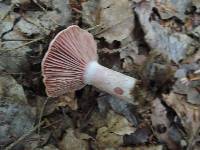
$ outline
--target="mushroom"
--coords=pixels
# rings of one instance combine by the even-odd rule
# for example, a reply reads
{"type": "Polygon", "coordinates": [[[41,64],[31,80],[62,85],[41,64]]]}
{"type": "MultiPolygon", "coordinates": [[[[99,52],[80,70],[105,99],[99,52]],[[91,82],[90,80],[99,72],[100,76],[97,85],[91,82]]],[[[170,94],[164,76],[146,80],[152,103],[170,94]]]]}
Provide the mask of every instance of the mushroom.
{"type": "Polygon", "coordinates": [[[121,99],[128,100],[133,100],[132,91],[135,86],[137,81],[136,79],[115,71],[107,68],[101,65],[97,61],[98,59],[96,42],[91,34],[75,25],[73,25],[58,33],[52,41],[49,46],[48,50],[45,55],[42,62],[42,74],[44,78],[43,80],[46,88],[46,92],[49,97],[58,97],[68,92],[66,91],[74,91],[82,88],[86,85],[92,85],[99,89],[117,97],[121,99]]]}

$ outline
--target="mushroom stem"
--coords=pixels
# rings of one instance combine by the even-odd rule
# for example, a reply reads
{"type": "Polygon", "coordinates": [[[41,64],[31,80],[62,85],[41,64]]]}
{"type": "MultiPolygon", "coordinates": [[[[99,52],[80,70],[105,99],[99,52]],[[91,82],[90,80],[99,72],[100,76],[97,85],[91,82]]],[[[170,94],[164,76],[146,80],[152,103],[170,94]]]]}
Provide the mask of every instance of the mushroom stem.
{"type": "Polygon", "coordinates": [[[136,79],[123,74],[107,68],[99,64],[95,61],[91,61],[86,67],[86,69],[84,75],[84,83],[90,85],[92,85],[103,91],[104,91],[112,95],[116,96],[121,99],[126,100],[133,100],[133,95],[132,97],[131,93],[135,86],[137,80],[136,79]]]}

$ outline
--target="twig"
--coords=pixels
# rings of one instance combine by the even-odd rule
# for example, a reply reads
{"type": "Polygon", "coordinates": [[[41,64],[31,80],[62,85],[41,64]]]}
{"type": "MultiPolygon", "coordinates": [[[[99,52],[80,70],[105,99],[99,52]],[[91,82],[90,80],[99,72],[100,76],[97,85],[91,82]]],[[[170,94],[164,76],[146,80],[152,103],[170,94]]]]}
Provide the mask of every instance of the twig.
{"type": "MultiPolygon", "coordinates": [[[[27,73],[21,72],[0,72],[0,75],[3,75],[1,74],[6,75],[25,75],[27,73]]],[[[41,74],[41,72],[32,72],[32,74],[41,74]]]]}
{"type": "Polygon", "coordinates": [[[35,39],[5,39],[4,37],[2,44],[6,43],[8,41],[31,41],[35,39]]]}
{"type": "Polygon", "coordinates": [[[16,55],[18,54],[14,55],[10,55],[12,54],[6,55],[3,54],[5,53],[0,53],[0,57],[16,57],[21,58],[19,57],[24,57],[24,55],[16,55]]]}
{"type": "MultiPolygon", "coordinates": [[[[101,34],[110,29],[114,27],[119,24],[120,24],[130,18],[134,16],[129,16],[119,22],[116,23],[110,26],[105,28],[94,34],[94,36],[101,34]]],[[[103,27],[103,25],[99,24],[101,25],[98,25],[94,26],[94,29],[100,27],[104,28],[103,27]]],[[[89,30],[92,30],[93,28],[90,29],[89,27],[89,30]]]]}
{"type": "Polygon", "coordinates": [[[0,72],[0,74],[7,75],[22,75],[26,73],[20,72],[15,72],[17,73],[13,72],[14,73],[8,72],[0,72]]]}
{"type": "Polygon", "coordinates": [[[2,53],[0,53],[0,55],[9,51],[11,51],[19,49],[30,44],[34,43],[43,39],[43,36],[42,38],[38,38],[31,41],[23,44],[15,48],[11,49],[4,49],[2,53]]]}
{"type": "Polygon", "coordinates": [[[51,123],[50,124],[43,127],[41,128],[44,129],[45,129],[51,126],[63,121],[64,120],[60,119],[58,120],[57,120],[51,123]]]}
{"type": "Polygon", "coordinates": [[[76,8],[73,8],[71,9],[77,13],[82,14],[82,11],[76,8]]]}
{"type": "Polygon", "coordinates": [[[49,32],[51,30],[47,28],[40,24],[38,24],[32,20],[30,19],[25,18],[27,17],[23,17],[24,20],[33,25],[41,29],[42,29],[45,34],[49,32]]]}
{"type": "Polygon", "coordinates": [[[38,128],[44,124],[44,120],[43,122],[41,122],[38,124],[28,132],[23,135],[14,142],[5,148],[5,150],[10,150],[19,143],[31,134],[35,131],[38,129],[36,128],[38,128]]]}
{"type": "MultiPolygon", "coordinates": [[[[46,99],[42,107],[40,112],[38,124],[41,124],[41,122],[44,111],[45,108],[49,98],[46,98],[46,99]]],[[[40,135],[40,127],[38,127],[38,133],[37,131],[38,135],[40,135]]],[[[39,141],[40,141],[40,137],[39,136],[39,141]]]]}
{"type": "Polygon", "coordinates": [[[104,25],[99,24],[97,25],[96,25],[92,27],[86,29],[88,32],[94,30],[99,27],[102,27],[104,25]]]}
{"type": "MultiPolygon", "coordinates": [[[[48,12],[42,5],[38,3],[38,0],[33,0],[34,3],[39,7],[46,13],[48,12]]],[[[52,22],[58,26],[63,26],[59,24],[52,18],[48,17],[48,19],[52,21],[52,22]]]]}

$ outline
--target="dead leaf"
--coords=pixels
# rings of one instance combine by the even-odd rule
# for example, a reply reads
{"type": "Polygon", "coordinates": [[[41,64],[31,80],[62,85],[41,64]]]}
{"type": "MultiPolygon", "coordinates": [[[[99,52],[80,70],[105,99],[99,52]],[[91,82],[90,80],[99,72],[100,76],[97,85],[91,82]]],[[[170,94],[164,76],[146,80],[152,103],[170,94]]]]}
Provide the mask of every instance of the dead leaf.
{"type": "Polygon", "coordinates": [[[116,148],[123,144],[123,137],[109,131],[110,130],[106,127],[101,127],[103,128],[99,128],[97,131],[97,134],[96,138],[99,146],[100,148],[104,148],[115,147],[116,148]]]}
{"type": "Polygon", "coordinates": [[[5,149],[5,146],[15,141],[22,136],[27,133],[34,127],[35,119],[36,119],[35,114],[35,110],[26,103],[25,103],[22,101],[17,100],[17,96],[15,100],[14,97],[10,98],[9,97],[7,98],[0,98],[0,143],[2,149],[5,149]]]}
{"type": "Polygon", "coordinates": [[[23,87],[19,84],[17,82],[11,75],[5,75],[1,74],[0,79],[0,99],[4,99],[5,98],[9,99],[10,103],[12,101],[16,103],[16,104],[21,103],[27,104],[27,99],[25,94],[24,91],[23,87]]]}
{"type": "Polygon", "coordinates": [[[122,47],[117,50],[120,52],[120,57],[123,61],[124,59],[123,65],[123,69],[125,69],[125,70],[130,72],[133,68],[133,64],[139,65],[143,65],[146,59],[146,56],[143,55],[139,55],[139,49],[137,44],[138,43],[132,40],[135,40],[131,37],[128,37],[121,42],[122,47]]]}
{"type": "Polygon", "coordinates": [[[186,9],[190,3],[190,0],[181,0],[183,1],[175,0],[153,0],[155,1],[155,5],[158,10],[159,14],[160,14],[162,19],[167,19],[172,17],[175,16],[181,19],[182,21],[185,17],[185,13],[186,9]]]}
{"type": "Polygon", "coordinates": [[[149,1],[151,2],[144,2],[139,5],[135,8],[135,10],[138,16],[143,29],[145,33],[145,39],[146,41],[153,50],[161,52],[169,57],[169,59],[170,59],[177,63],[181,60],[185,58],[187,51],[187,50],[190,45],[192,41],[192,39],[188,36],[184,34],[180,33],[172,33],[168,30],[161,26],[158,22],[151,20],[150,19],[152,12],[153,7],[155,7],[153,1],[149,1]]]}
{"type": "Polygon", "coordinates": [[[37,148],[34,150],[59,150],[59,149],[55,147],[56,146],[50,144],[50,145],[45,146],[42,148],[37,148]]]}
{"type": "Polygon", "coordinates": [[[70,128],[66,130],[66,133],[64,137],[61,142],[60,141],[59,148],[62,150],[88,150],[89,146],[88,148],[88,143],[85,141],[77,138],[74,134],[74,130],[71,128],[70,128]]]}
{"type": "Polygon", "coordinates": [[[137,128],[137,130],[135,132],[129,135],[124,135],[123,139],[124,141],[124,145],[127,146],[133,146],[145,144],[150,142],[150,139],[152,135],[152,131],[151,130],[148,126],[143,126],[145,127],[137,128]]]}
{"type": "Polygon", "coordinates": [[[172,92],[168,95],[165,95],[164,101],[171,107],[175,110],[177,114],[180,118],[182,122],[182,123],[186,130],[189,136],[190,137],[196,134],[197,131],[200,126],[200,110],[199,106],[197,106],[190,104],[186,102],[186,96],[178,94],[172,92]]]}
{"type": "MultiPolygon", "coordinates": [[[[197,70],[195,69],[199,68],[199,65],[195,63],[191,63],[191,64],[184,65],[181,67],[182,68],[177,70],[175,75],[178,79],[175,83],[173,87],[173,92],[179,94],[181,94],[187,96],[186,99],[186,101],[192,104],[199,105],[200,105],[200,94],[198,88],[199,90],[200,84],[200,80],[199,73],[195,73],[196,72],[192,70],[197,70]]],[[[196,71],[198,72],[198,70],[196,71]]]]}
{"type": "Polygon", "coordinates": [[[139,116],[136,110],[136,107],[132,105],[131,104],[130,102],[119,100],[121,99],[117,99],[117,98],[110,95],[104,95],[98,98],[98,107],[100,111],[100,112],[104,113],[108,111],[110,106],[115,113],[122,115],[129,121],[132,126],[137,127],[139,123],[139,116]]]}
{"type": "Polygon", "coordinates": [[[99,145],[103,147],[117,147],[123,144],[123,135],[128,134],[130,134],[134,132],[135,130],[125,118],[117,114],[112,111],[109,111],[109,112],[106,119],[107,125],[102,127],[98,129],[96,138],[98,142],[99,145]]]}
{"type": "Polygon", "coordinates": [[[180,134],[178,130],[172,126],[171,127],[171,123],[169,120],[167,116],[167,111],[163,104],[161,102],[159,98],[158,98],[154,100],[152,104],[152,113],[151,117],[152,123],[154,129],[154,133],[155,133],[157,137],[160,141],[165,143],[170,150],[174,150],[181,149],[180,143],[180,134]]]}
{"type": "Polygon", "coordinates": [[[110,131],[111,132],[116,133],[114,134],[121,135],[130,134],[134,132],[135,130],[135,128],[133,128],[126,118],[123,117],[114,113],[113,111],[110,111],[108,114],[107,118],[108,128],[110,131]]]}
{"type": "Polygon", "coordinates": [[[60,96],[58,101],[57,106],[63,106],[61,107],[67,106],[71,108],[73,110],[77,110],[78,108],[77,99],[75,97],[75,93],[68,93],[68,94],[60,96]]]}
{"type": "Polygon", "coordinates": [[[198,0],[192,0],[192,6],[195,6],[196,8],[196,12],[199,13],[200,11],[200,1],[198,0]]]}
{"type": "MultiPolygon", "coordinates": [[[[150,146],[140,146],[133,149],[135,150],[164,150],[164,147],[161,145],[152,145],[150,146]]],[[[127,150],[125,149],[119,149],[122,150],[127,150]]],[[[130,150],[131,150],[131,149],[130,148],[130,150]]]]}
{"type": "MultiPolygon", "coordinates": [[[[101,30],[98,34],[97,37],[103,37],[111,44],[114,40],[121,41],[126,38],[130,35],[134,27],[134,17],[130,3],[128,0],[119,0],[121,1],[115,0],[100,0],[98,6],[95,8],[88,9],[91,7],[91,2],[86,2],[83,6],[83,17],[88,19],[87,23],[91,25],[92,26],[94,26],[94,22],[98,22],[99,23],[97,24],[101,26],[101,30]],[[100,13],[94,14],[96,13],[91,13],[98,9],[100,13]],[[93,17],[93,20],[88,18],[89,17],[93,17]],[[99,21],[97,21],[97,18],[99,18],[99,21]]],[[[95,7],[94,4],[93,7],[95,7]]]]}

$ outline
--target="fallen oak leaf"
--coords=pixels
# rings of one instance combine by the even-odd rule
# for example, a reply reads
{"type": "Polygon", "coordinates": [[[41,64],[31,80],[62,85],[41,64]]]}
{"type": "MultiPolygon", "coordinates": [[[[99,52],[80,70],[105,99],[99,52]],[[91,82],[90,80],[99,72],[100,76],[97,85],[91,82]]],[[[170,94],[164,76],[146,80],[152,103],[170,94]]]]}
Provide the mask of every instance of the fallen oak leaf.
{"type": "Polygon", "coordinates": [[[59,100],[57,104],[58,108],[60,106],[64,107],[67,106],[71,108],[73,110],[77,110],[78,108],[77,99],[75,97],[75,93],[73,92],[69,93],[68,93],[59,97],[59,100]]]}
{"type": "Polygon", "coordinates": [[[168,113],[167,108],[162,104],[160,99],[158,98],[156,98],[152,103],[152,112],[151,119],[154,131],[154,133],[158,139],[160,141],[165,143],[170,150],[174,150],[181,149],[180,142],[180,134],[176,128],[171,125],[172,124],[167,115],[168,113]]]}
{"type": "Polygon", "coordinates": [[[91,26],[93,26],[97,24],[101,24],[101,30],[98,34],[97,37],[103,37],[110,43],[111,43],[115,40],[120,41],[128,37],[131,33],[134,27],[134,15],[132,11],[131,3],[127,0],[120,0],[122,1],[114,0],[109,0],[111,1],[104,0],[100,0],[98,4],[98,5],[92,3],[94,1],[89,1],[82,4],[83,10],[83,17],[87,24],[91,26]],[[94,7],[91,7],[91,4],[93,4],[94,7]],[[99,9],[98,13],[95,12],[99,9]]]}
{"type": "Polygon", "coordinates": [[[164,99],[164,100],[168,106],[172,107],[180,118],[183,125],[190,138],[190,140],[192,136],[196,134],[197,131],[200,126],[200,107],[195,105],[190,104],[186,102],[186,97],[185,95],[177,94],[173,92],[172,92],[168,95],[163,95],[164,99]]]}

